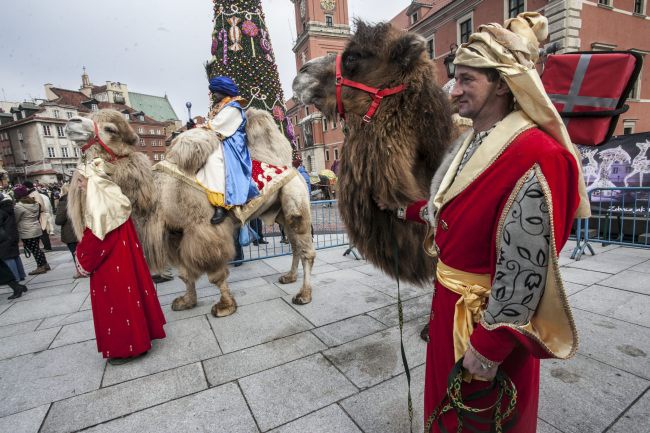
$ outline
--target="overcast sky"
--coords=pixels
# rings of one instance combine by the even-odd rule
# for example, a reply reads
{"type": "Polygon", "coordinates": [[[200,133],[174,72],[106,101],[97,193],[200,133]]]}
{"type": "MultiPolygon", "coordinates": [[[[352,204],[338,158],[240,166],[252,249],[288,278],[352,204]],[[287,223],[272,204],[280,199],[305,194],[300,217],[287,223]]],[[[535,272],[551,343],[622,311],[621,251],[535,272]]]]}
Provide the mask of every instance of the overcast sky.
{"type": "MultiPolygon", "coordinates": [[[[17,102],[34,98],[44,98],[44,84],[49,82],[58,87],[77,90],[81,83],[82,66],[86,67],[93,85],[101,85],[108,81],[119,81],[127,84],[130,91],[163,96],[166,92],[180,120],[187,120],[185,101],[192,101],[192,115],[205,114],[208,108],[207,87],[204,64],[210,57],[213,3],[209,0],[55,0],[22,0],[7,2],[2,9],[2,36],[0,40],[0,99],[17,102]]],[[[290,85],[296,73],[292,42],[295,38],[294,8],[290,0],[262,0],[286,99],[291,96],[290,85]]],[[[372,22],[390,19],[409,4],[411,0],[349,0],[349,18],[359,17],[372,22]]]]}

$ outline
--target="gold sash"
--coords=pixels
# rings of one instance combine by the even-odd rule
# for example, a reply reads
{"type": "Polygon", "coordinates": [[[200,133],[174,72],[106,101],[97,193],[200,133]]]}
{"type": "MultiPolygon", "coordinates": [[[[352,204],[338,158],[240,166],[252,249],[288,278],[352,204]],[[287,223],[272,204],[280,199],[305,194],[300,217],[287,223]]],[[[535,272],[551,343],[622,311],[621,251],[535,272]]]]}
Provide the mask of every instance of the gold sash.
{"type": "Polygon", "coordinates": [[[439,261],[437,265],[436,276],[438,282],[448,289],[461,296],[458,300],[455,307],[453,337],[455,358],[457,362],[467,351],[469,340],[475,325],[481,318],[481,313],[486,300],[490,296],[491,286],[491,279],[490,274],[477,274],[466,272],[452,268],[439,261]]]}

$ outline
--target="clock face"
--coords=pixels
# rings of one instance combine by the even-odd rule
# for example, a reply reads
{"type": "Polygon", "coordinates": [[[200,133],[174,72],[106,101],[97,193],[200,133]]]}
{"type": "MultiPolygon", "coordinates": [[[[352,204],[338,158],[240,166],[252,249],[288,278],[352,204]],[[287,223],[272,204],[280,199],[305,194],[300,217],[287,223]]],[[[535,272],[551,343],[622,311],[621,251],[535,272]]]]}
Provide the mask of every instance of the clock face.
{"type": "Polygon", "coordinates": [[[335,0],[321,0],[321,6],[324,10],[329,11],[333,11],[335,7],[335,0]]]}
{"type": "Polygon", "coordinates": [[[300,12],[301,18],[304,18],[306,13],[306,4],[305,0],[301,0],[300,5],[300,12]]]}

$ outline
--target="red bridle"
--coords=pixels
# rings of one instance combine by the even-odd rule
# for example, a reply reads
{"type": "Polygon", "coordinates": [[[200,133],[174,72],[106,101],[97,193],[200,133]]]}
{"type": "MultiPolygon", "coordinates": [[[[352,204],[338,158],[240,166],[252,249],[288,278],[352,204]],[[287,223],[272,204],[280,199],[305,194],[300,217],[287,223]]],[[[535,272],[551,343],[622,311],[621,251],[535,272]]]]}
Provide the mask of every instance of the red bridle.
{"type": "Polygon", "coordinates": [[[364,122],[369,123],[377,110],[381,102],[384,97],[400,93],[408,87],[404,84],[391,88],[386,88],[382,89],[372,87],[353,81],[347,79],[342,76],[342,56],[339,54],[336,59],[336,94],[338,114],[345,120],[345,111],[342,99],[342,88],[343,86],[355,88],[371,94],[372,98],[372,102],[367,112],[363,117],[364,122]]]}
{"type": "Polygon", "coordinates": [[[112,158],[108,162],[112,162],[120,158],[106,145],[100,137],[97,123],[93,121],[94,127],[94,136],[87,141],[85,145],[81,147],[82,154],[84,153],[91,147],[95,144],[99,144],[112,158]]]}

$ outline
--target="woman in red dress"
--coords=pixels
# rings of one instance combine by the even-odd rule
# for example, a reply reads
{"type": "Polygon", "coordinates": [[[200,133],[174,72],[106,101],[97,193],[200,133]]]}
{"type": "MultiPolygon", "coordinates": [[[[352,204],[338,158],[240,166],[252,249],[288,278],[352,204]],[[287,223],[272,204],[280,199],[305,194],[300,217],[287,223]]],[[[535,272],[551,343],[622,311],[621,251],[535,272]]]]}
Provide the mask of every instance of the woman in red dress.
{"type": "Polygon", "coordinates": [[[105,163],[102,159],[95,159],[80,170],[79,186],[87,192],[84,207],[84,231],[75,253],[77,266],[80,273],[90,277],[91,303],[98,351],[113,364],[124,364],[124,360],[144,354],[151,348],[151,340],[165,338],[163,326],[166,322],[130,215],[131,209],[130,202],[117,185],[108,179],[104,171],[105,163]]]}

